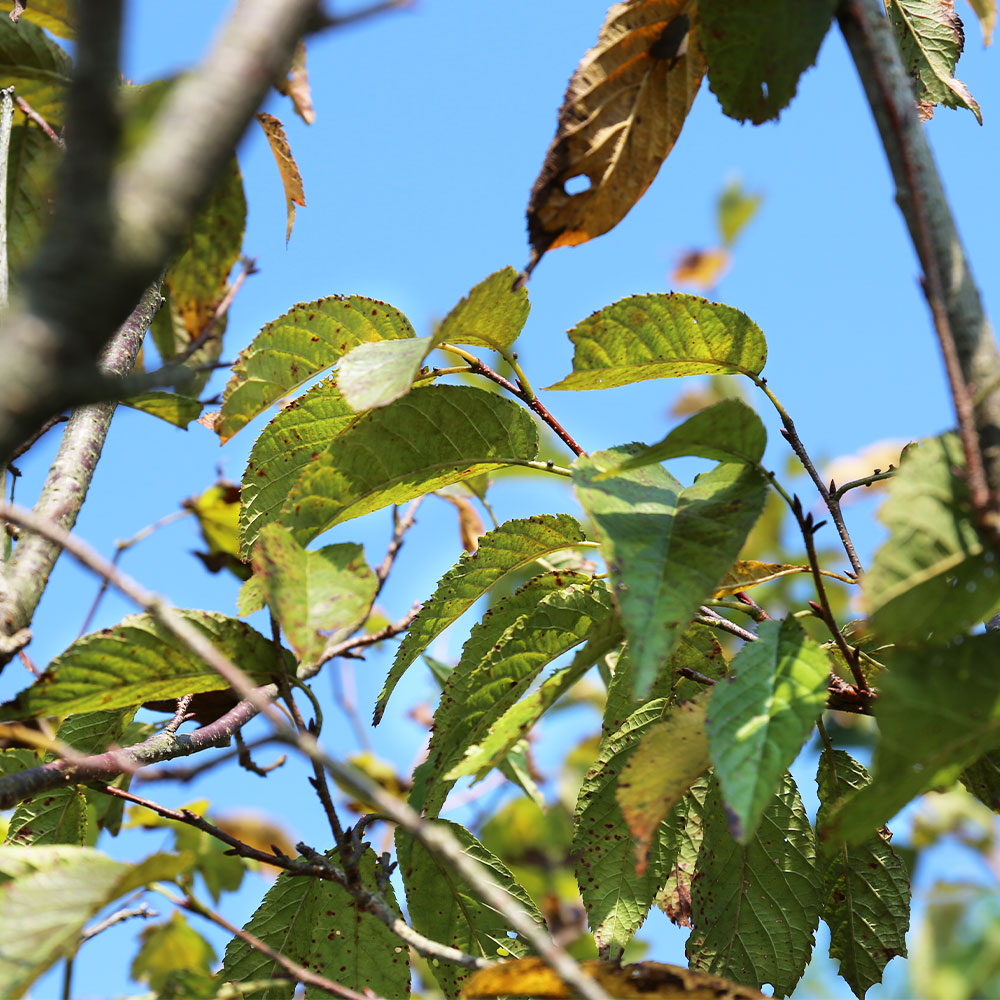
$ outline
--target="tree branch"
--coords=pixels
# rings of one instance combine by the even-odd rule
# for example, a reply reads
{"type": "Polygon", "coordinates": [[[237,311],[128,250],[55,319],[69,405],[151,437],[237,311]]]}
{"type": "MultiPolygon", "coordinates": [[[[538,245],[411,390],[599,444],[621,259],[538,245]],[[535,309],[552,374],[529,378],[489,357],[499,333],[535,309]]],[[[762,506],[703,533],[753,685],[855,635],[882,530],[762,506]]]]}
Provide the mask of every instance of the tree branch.
{"type": "Polygon", "coordinates": [[[940,345],[966,459],[966,475],[976,523],[993,546],[1000,553],[1000,513],[997,509],[1000,483],[1000,354],[962,246],[926,135],[916,113],[912,85],[881,4],[875,0],[842,0],[838,15],[839,24],[864,87],[896,185],[897,198],[923,270],[923,287],[940,345]]]}

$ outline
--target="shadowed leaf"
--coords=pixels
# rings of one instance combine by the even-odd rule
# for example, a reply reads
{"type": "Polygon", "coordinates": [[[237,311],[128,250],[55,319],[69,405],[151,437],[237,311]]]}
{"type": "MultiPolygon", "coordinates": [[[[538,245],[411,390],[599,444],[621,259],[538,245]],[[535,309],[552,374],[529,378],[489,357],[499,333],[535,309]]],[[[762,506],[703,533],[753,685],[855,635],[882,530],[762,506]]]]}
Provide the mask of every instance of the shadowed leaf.
{"type": "Polygon", "coordinates": [[[578,390],[616,387],[647,379],[711,373],[760,373],[766,360],[767,350],[763,334],[754,322],[737,310],[699,297],[678,293],[632,296],[601,309],[568,332],[574,345],[573,372],[548,389],[578,390]]]}
{"type": "MultiPolygon", "coordinates": [[[[20,19],[30,21],[58,37],[69,39],[76,38],[76,17],[72,0],[31,0],[30,5],[24,0],[19,0],[21,7],[20,19]]],[[[0,11],[9,12],[17,6],[16,0],[5,0],[0,5],[0,11]]]]}
{"type": "MultiPolygon", "coordinates": [[[[64,50],[48,38],[40,26],[24,18],[16,25],[5,15],[0,15],[0,89],[14,85],[16,94],[21,97],[52,126],[57,129],[63,124],[64,92],[69,84],[73,62],[64,50]]],[[[27,119],[15,105],[14,122],[22,125],[27,119]]]]}
{"type": "Polygon", "coordinates": [[[307,465],[287,497],[280,519],[303,544],[333,525],[393,504],[402,503],[438,488],[509,464],[509,460],[533,460],[538,450],[538,430],[529,412],[496,394],[467,386],[419,387],[388,406],[367,412],[338,436],[316,460],[307,465]]]}
{"type": "Polygon", "coordinates": [[[204,405],[197,399],[176,393],[151,391],[120,401],[125,405],[158,418],[183,429],[200,416],[204,405]]]}
{"type": "MultiPolygon", "coordinates": [[[[822,863],[824,900],[822,915],[831,932],[830,955],[841,962],[839,972],[857,997],[862,1000],[869,987],[881,982],[884,968],[895,955],[906,956],[905,935],[909,925],[910,887],[906,867],[893,851],[888,838],[880,833],[874,834],[863,843],[852,847],[842,845],[822,863]]],[[[870,780],[866,769],[842,750],[823,750],[816,775],[820,802],[816,825],[824,824],[833,805],[846,794],[867,784],[870,780]]]]}
{"type": "Polygon", "coordinates": [[[642,196],[676,141],[701,82],[705,66],[690,15],[695,5],[691,0],[636,0],[611,6],[596,45],[583,58],[570,80],[558,118],[557,131],[531,193],[527,215],[532,254],[529,272],[548,249],[581,244],[612,229],[642,196]],[[586,188],[572,193],[572,180],[586,177],[586,188]]]}

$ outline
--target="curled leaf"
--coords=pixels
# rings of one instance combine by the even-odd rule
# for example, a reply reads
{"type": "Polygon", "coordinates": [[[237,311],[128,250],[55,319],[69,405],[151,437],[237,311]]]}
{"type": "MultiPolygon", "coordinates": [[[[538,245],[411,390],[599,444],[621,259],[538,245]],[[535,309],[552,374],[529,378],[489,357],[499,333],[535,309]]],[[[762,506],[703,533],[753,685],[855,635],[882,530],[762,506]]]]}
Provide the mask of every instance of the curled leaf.
{"type": "Polygon", "coordinates": [[[694,0],[633,0],[612,6],[594,47],[585,55],[570,80],[558,118],[557,131],[531,193],[527,214],[532,252],[529,273],[548,249],[581,244],[612,229],[642,196],[677,139],[706,69],[690,17],[694,0]],[[570,192],[569,183],[586,177],[586,189],[570,192]]]}
{"type": "Polygon", "coordinates": [[[264,132],[276,161],[283,185],[286,201],[287,220],[286,233],[287,244],[294,224],[296,204],[305,207],[306,203],[301,175],[292,153],[281,121],[272,115],[262,112],[255,115],[264,132]]]}

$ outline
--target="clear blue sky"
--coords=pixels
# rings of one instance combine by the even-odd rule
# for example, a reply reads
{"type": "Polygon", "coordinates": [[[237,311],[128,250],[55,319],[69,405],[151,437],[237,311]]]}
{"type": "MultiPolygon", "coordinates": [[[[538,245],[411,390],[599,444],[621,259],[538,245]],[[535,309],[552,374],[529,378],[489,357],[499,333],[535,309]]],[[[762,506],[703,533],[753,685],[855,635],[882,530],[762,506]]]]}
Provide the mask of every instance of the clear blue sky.
{"type": "MultiPolygon", "coordinates": [[[[283,189],[260,130],[253,126],[239,152],[250,204],[245,251],[257,258],[260,273],[248,282],[232,310],[223,356],[231,360],[262,326],[295,303],[334,293],[367,295],[391,302],[424,334],[476,282],[500,267],[528,262],[523,207],[548,145],[568,77],[596,35],[607,8],[606,0],[508,0],[504,3],[421,0],[411,9],[311,41],[308,61],[318,119],[307,128],[276,94],[266,108],[285,122],[307,195],[286,249],[283,189]]],[[[550,385],[568,372],[572,351],[564,332],[594,310],[630,294],[671,290],[668,276],[679,252],[714,242],[714,199],[733,173],[765,202],[738,245],[734,266],[716,296],[752,316],[767,336],[770,354],[765,373],[817,458],[850,453],[882,438],[912,439],[940,432],[954,422],[911,248],[895,203],[884,155],[843,42],[834,29],[781,121],[756,128],[726,119],[705,85],[674,150],[647,195],[615,231],[583,247],[555,250],[542,261],[528,289],[533,307],[518,350],[534,386],[550,385]]],[[[117,415],[78,532],[104,552],[214,482],[217,467],[238,482],[261,419],[221,449],[213,434],[195,425],[186,433],[126,409],[117,415]]],[[[994,52],[986,51],[969,5],[959,3],[969,45],[958,71],[983,108],[984,128],[967,112],[940,110],[928,128],[988,310],[998,316],[997,257],[1000,86],[994,52]]],[[[587,451],[634,439],[656,441],[669,426],[668,407],[684,383],[660,380],[604,393],[548,393],[546,403],[587,451]]],[[[228,3],[130,3],[123,71],[138,84],[181,69],[198,59],[228,3]]],[[[200,544],[187,519],[164,530],[125,556],[123,568],[180,605],[235,612],[236,583],[207,575],[189,552],[200,544]]],[[[382,602],[391,618],[427,594],[460,551],[452,510],[430,499],[382,602]]],[[[282,816],[298,836],[322,848],[328,836],[300,768],[266,783],[234,768],[210,791],[219,809],[255,806],[282,816]]],[[[63,559],[35,621],[32,658],[41,666],[73,641],[98,583],[63,559]]],[[[377,752],[408,770],[425,734],[406,714],[412,704],[433,699],[433,683],[415,666],[372,739],[377,752]]],[[[137,926],[129,925],[86,946],[77,965],[77,996],[108,996],[131,991],[122,962],[137,926]]],[[[561,484],[541,479],[498,485],[491,499],[500,518],[577,508],[561,484]]],[[[386,512],[336,529],[329,539],[363,541],[370,563],[380,560],[388,534],[386,512]]],[[[22,465],[17,499],[31,503],[57,443],[53,434],[22,465]]],[[[377,654],[357,666],[360,712],[367,718],[388,663],[377,654]]],[[[651,958],[682,961],[683,938],[662,919],[650,920],[651,958]]],[[[231,920],[245,921],[266,887],[256,876],[226,905],[231,920]]],[[[851,523],[864,561],[879,541],[869,507],[859,507],[851,523]]],[[[334,752],[356,750],[351,733],[331,704],[325,736],[334,752]]],[[[556,763],[567,732],[545,728],[538,752],[543,765],[556,763]]],[[[766,400],[754,399],[773,437],[768,460],[783,468],[786,455],[766,400]]],[[[138,857],[161,845],[156,836],[128,837],[107,849],[138,857]]],[[[200,789],[163,786],[148,791],[172,806],[199,796],[200,789]]],[[[113,624],[133,608],[109,597],[97,625],[113,624]]],[[[14,664],[1,679],[5,698],[27,681],[14,664]]],[[[330,681],[321,677],[316,688],[329,703],[330,681]]],[[[57,993],[51,976],[36,996],[57,993]]],[[[576,716],[586,730],[597,719],[576,716]]]]}

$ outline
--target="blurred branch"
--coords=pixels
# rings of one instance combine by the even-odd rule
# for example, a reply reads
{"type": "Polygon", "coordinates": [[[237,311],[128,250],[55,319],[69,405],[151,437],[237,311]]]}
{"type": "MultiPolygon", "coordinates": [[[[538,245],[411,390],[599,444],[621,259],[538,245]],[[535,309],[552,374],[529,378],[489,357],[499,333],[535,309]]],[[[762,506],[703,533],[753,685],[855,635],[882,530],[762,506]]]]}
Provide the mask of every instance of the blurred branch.
{"type": "Polygon", "coordinates": [[[895,182],[899,204],[924,273],[922,283],[940,345],[966,459],[966,477],[976,523],[996,551],[1000,552],[1000,511],[996,508],[1000,490],[1000,356],[963,248],[923,126],[918,119],[912,85],[881,3],[876,0],[842,0],[838,14],[839,24],[864,87],[895,182]]]}
{"type": "Polygon", "coordinates": [[[24,115],[36,124],[50,140],[62,149],[65,149],[65,144],[61,137],[57,134],[51,126],[28,102],[21,97],[15,95],[15,102],[24,115]]]}

